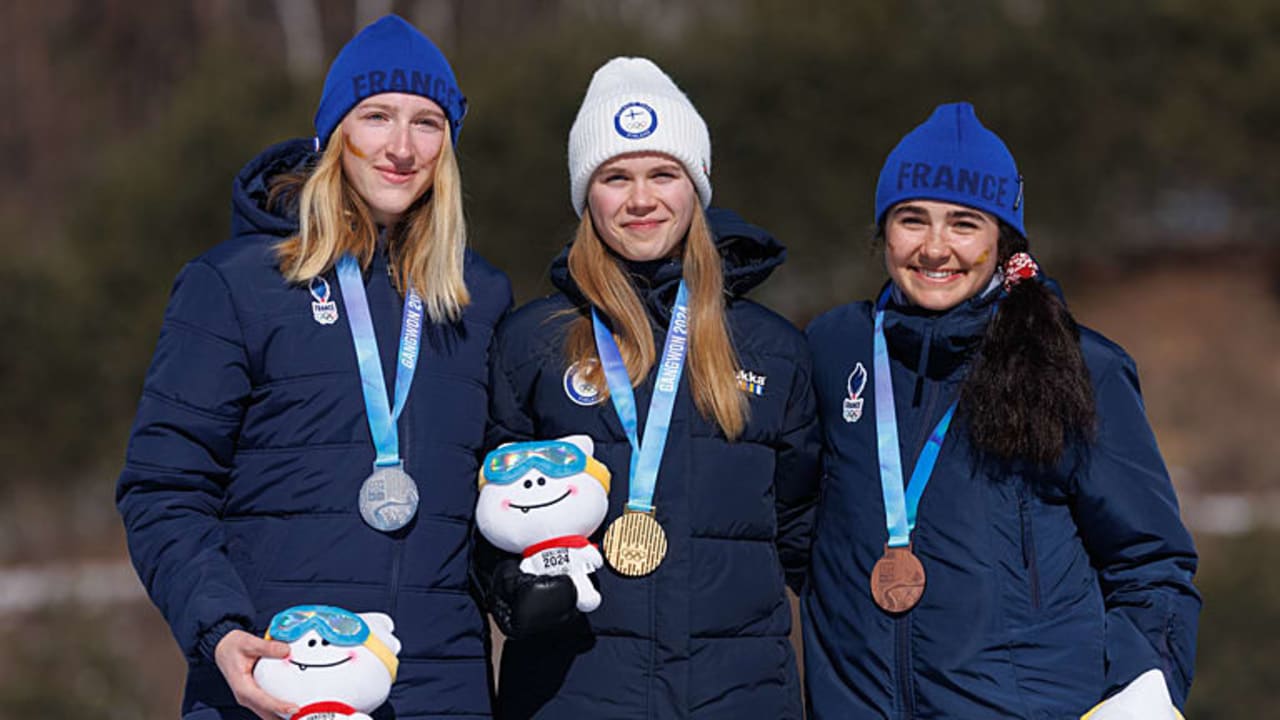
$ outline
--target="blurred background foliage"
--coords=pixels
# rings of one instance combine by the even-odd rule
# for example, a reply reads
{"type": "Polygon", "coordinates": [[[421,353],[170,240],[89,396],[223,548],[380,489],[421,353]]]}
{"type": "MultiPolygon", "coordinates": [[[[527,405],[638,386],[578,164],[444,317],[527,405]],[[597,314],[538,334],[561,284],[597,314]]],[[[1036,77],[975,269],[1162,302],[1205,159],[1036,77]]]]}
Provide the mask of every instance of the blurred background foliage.
{"type": "MultiPolygon", "coordinates": [[[[875,178],[888,149],[939,102],[967,98],[1012,147],[1025,178],[1032,249],[1065,286],[1079,316],[1127,346],[1141,364],[1152,418],[1187,508],[1198,493],[1244,492],[1265,500],[1280,480],[1268,431],[1280,396],[1280,210],[1280,4],[1270,0],[1159,0],[1055,2],[1051,0],[703,0],[697,3],[672,0],[203,0],[26,0],[0,5],[0,91],[7,121],[0,128],[0,246],[10,261],[0,266],[0,326],[8,331],[0,356],[0,439],[6,475],[0,486],[0,568],[125,557],[110,494],[172,278],[184,262],[222,240],[229,226],[229,190],[234,173],[267,143],[308,134],[328,61],[360,25],[391,9],[418,23],[449,55],[471,104],[460,145],[472,245],[512,276],[520,301],[548,291],[545,267],[576,225],[567,197],[565,140],[591,72],[611,55],[642,54],[656,59],[690,95],[713,131],[715,201],[770,229],[790,247],[789,262],[756,295],[800,325],[829,306],[873,293],[884,273],[868,243],[875,178]]],[[[172,717],[181,680],[177,654],[153,609],[141,602],[101,607],[72,603],[0,616],[0,717],[172,717]]],[[[1240,538],[1199,535],[1205,556],[1200,582],[1207,599],[1189,718],[1261,717],[1280,695],[1274,634],[1256,632],[1280,621],[1280,586],[1264,569],[1280,559],[1280,536],[1263,530],[1240,538]]]]}

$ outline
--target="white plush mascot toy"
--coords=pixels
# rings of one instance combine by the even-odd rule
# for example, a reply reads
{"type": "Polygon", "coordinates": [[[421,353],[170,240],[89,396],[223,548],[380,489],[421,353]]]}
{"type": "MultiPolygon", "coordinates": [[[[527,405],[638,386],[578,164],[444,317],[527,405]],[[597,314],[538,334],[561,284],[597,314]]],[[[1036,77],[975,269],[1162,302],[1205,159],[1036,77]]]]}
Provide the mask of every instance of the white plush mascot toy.
{"type": "Polygon", "coordinates": [[[610,473],[604,465],[592,457],[594,443],[587,435],[575,435],[556,440],[510,443],[493,450],[486,457],[480,473],[480,491],[476,514],[478,528],[495,547],[525,556],[519,568],[529,574],[568,575],[577,590],[577,608],[585,613],[597,609],[602,598],[587,576],[604,565],[600,551],[587,537],[597,529],[607,513],[610,473]]]}
{"type": "Polygon", "coordinates": [[[304,605],[288,608],[275,615],[266,634],[267,639],[282,641],[290,645],[290,654],[283,659],[261,658],[252,673],[260,687],[272,696],[300,707],[291,720],[335,720],[348,718],[371,720],[368,714],[385,702],[396,676],[401,645],[393,633],[394,623],[390,617],[381,613],[356,614],[342,608],[320,605],[304,605]]]}

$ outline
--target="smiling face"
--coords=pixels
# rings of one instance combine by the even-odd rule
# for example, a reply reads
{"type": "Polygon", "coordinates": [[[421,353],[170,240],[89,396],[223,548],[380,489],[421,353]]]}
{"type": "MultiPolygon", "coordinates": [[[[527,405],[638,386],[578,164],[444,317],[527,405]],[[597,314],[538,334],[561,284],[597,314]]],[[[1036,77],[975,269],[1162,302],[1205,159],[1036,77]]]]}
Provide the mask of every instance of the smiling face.
{"type": "Polygon", "coordinates": [[[300,672],[315,669],[330,669],[354,660],[356,656],[355,647],[344,647],[332,644],[314,631],[310,631],[299,640],[291,644],[291,652],[286,660],[300,672]]]}
{"type": "Polygon", "coordinates": [[[477,522],[484,535],[496,546],[509,552],[518,553],[533,544],[564,535],[589,535],[602,522],[608,507],[608,498],[603,486],[593,477],[583,472],[562,478],[549,477],[536,469],[531,469],[515,481],[505,484],[487,483],[481,490],[476,512],[477,522]]]}
{"type": "Polygon", "coordinates": [[[345,646],[332,644],[312,629],[290,644],[290,654],[283,659],[263,658],[258,661],[253,672],[255,680],[268,693],[284,701],[299,705],[325,700],[339,701],[367,713],[384,703],[393,681],[385,665],[364,645],[345,646]]]}
{"type": "Polygon", "coordinates": [[[938,201],[912,200],[897,204],[887,212],[885,220],[885,261],[888,272],[893,281],[912,303],[927,310],[942,311],[947,310],[978,294],[988,286],[997,266],[999,227],[996,217],[966,206],[938,201]]]}
{"type": "Polygon", "coordinates": [[[664,154],[647,152],[618,156],[602,164],[593,175],[588,188],[587,203],[593,225],[601,240],[618,255],[632,261],[646,261],[669,257],[679,249],[687,233],[699,200],[694,186],[680,162],[664,154]]]}
{"type": "Polygon", "coordinates": [[[346,180],[367,204],[376,223],[383,226],[393,225],[431,187],[434,177],[436,161],[447,138],[445,114],[435,102],[422,96],[400,93],[385,93],[372,96],[361,102],[346,115],[341,124],[343,140],[342,167],[346,180]]]}

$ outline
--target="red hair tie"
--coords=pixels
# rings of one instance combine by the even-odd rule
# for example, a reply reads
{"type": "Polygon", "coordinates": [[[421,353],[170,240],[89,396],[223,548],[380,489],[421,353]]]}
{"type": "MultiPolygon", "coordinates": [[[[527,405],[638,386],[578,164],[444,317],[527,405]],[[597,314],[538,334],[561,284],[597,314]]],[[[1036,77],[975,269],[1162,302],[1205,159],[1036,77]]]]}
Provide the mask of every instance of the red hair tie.
{"type": "Polygon", "coordinates": [[[1040,272],[1038,265],[1027,252],[1019,252],[1012,255],[1003,266],[1004,280],[1004,289],[1008,291],[1022,281],[1036,277],[1040,272]]]}

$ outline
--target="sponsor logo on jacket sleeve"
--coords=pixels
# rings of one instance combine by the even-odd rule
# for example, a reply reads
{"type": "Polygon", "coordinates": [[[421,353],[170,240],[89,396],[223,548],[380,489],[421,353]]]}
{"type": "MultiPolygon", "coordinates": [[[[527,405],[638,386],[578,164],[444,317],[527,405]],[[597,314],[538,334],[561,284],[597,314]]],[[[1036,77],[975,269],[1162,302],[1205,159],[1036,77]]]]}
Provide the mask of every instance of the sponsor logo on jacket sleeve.
{"type": "Polygon", "coordinates": [[[748,370],[743,369],[738,371],[736,377],[738,386],[743,391],[756,396],[764,396],[767,377],[748,370]]]}

